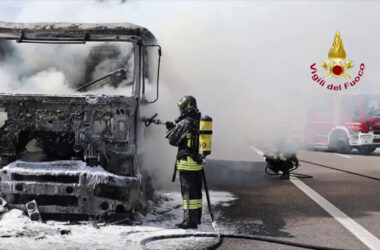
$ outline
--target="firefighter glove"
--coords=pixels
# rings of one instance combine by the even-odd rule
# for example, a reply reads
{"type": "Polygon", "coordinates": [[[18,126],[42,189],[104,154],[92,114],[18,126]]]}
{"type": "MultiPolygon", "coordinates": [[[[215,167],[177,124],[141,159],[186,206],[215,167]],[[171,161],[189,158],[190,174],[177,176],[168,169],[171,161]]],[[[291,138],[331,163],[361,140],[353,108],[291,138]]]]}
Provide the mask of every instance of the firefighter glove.
{"type": "Polygon", "coordinates": [[[174,128],[175,126],[173,122],[169,122],[169,121],[165,123],[167,131],[168,130],[170,130],[174,128]]]}

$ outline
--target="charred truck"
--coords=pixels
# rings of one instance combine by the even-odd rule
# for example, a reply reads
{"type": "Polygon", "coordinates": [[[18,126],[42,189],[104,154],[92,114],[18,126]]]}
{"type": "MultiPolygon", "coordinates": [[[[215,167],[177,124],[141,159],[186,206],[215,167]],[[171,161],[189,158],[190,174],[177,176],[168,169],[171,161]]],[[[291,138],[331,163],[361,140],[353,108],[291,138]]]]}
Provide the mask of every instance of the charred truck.
{"type": "MultiPolygon", "coordinates": [[[[7,201],[9,208],[17,208],[27,211],[26,203],[36,204],[41,215],[66,215],[73,217],[99,217],[118,214],[132,215],[138,204],[143,186],[143,177],[140,169],[142,162],[140,151],[143,133],[143,128],[140,115],[142,106],[155,102],[158,98],[158,75],[161,50],[154,36],[145,28],[131,24],[30,23],[29,24],[0,22],[0,63],[4,63],[5,56],[24,44],[33,44],[37,51],[50,50],[53,45],[58,57],[63,46],[76,46],[76,52],[89,45],[91,50],[84,55],[86,64],[76,85],[71,85],[74,94],[65,95],[27,94],[0,94],[0,113],[3,123],[0,129],[0,195],[7,201]],[[115,88],[125,89],[128,94],[118,90],[119,95],[105,95],[88,93],[106,85],[115,88]],[[127,44],[127,52],[120,47],[127,44]],[[147,96],[146,89],[149,88],[151,95],[147,96]]],[[[63,72],[69,76],[71,72],[63,72]]]]}

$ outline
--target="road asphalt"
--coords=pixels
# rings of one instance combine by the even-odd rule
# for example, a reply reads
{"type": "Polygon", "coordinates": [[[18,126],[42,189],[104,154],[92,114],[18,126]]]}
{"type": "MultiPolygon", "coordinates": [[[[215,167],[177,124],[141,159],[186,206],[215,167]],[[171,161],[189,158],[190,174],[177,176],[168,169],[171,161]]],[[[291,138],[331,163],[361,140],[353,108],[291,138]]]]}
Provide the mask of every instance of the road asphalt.
{"type": "MultiPolygon", "coordinates": [[[[245,157],[245,161],[227,160],[211,160],[207,162],[205,169],[210,189],[232,192],[238,199],[228,207],[216,207],[217,215],[220,226],[225,229],[232,229],[238,233],[257,235],[276,239],[335,248],[352,249],[380,249],[380,201],[378,195],[380,188],[380,151],[375,151],[371,156],[363,156],[355,153],[344,155],[329,152],[317,151],[300,151],[301,166],[296,172],[314,176],[310,179],[280,180],[278,176],[269,176],[264,173],[265,161],[260,154],[266,150],[251,147],[252,158],[245,157]],[[307,189],[322,200],[322,205],[318,203],[302,189],[307,189]],[[346,170],[363,175],[361,176],[339,171],[346,170]],[[372,179],[364,176],[379,178],[379,180],[372,179]],[[301,188],[295,182],[302,182],[301,188]],[[323,166],[336,168],[338,170],[326,168],[323,166]]],[[[225,239],[220,249],[295,249],[295,247],[237,239],[225,239]]]]}

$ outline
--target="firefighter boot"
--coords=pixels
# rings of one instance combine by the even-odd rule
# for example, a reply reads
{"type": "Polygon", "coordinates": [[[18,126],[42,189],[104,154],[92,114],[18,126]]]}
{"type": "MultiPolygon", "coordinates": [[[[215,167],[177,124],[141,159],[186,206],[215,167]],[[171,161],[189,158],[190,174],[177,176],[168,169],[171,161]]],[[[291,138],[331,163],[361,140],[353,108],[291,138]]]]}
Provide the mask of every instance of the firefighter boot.
{"type": "Polygon", "coordinates": [[[175,225],[177,228],[186,229],[197,229],[197,224],[195,223],[191,223],[184,221],[183,222],[175,225]]]}

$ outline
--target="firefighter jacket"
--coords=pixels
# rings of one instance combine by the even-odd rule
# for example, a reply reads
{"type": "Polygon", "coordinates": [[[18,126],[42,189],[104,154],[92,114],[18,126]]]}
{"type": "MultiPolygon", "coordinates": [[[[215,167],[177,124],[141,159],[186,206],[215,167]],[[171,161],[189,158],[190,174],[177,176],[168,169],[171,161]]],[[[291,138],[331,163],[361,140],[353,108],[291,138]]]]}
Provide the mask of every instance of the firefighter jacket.
{"type": "Polygon", "coordinates": [[[270,166],[271,169],[275,172],[280,171],[285,172],[289,172],[289,170],[296,168],[299,166],[298,156],[297,153],[286,153],[278,152],[273,155],[269,156],[266,156],[266,161],[270,166]]]}
{"type": "Polygon", "coordinates": [[[198,136],[199,122],[201,114],[197,110],[188,114],[179,117],[176,121],[175,127],[168,131],[167,135],[170,145],[178,147],[177,160],[177,170],[193,171],[197,171],[202,169],[202,159],[198,152],[198,136]]]}

